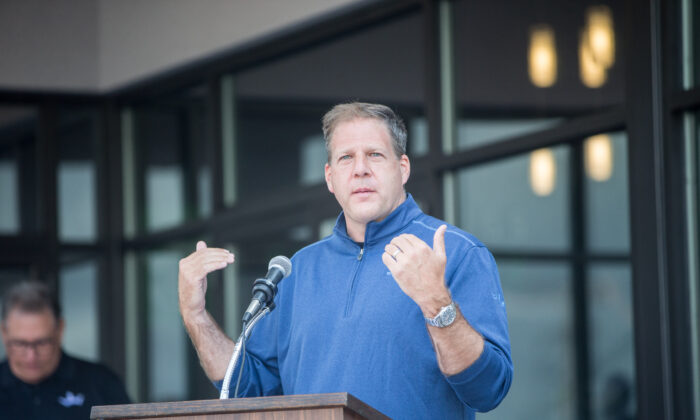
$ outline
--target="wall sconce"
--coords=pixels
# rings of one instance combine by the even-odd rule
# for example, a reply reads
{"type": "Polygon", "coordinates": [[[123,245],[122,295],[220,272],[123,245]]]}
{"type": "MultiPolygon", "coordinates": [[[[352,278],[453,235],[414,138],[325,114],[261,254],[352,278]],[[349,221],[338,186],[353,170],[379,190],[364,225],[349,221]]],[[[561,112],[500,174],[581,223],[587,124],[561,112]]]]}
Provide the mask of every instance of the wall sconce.
{"type": "Polygon", "coordinates": [[[541,148],[530,153],[530,166],[529,171],[531,188],[536,195],[542,197],[550,195],[554,190],[556,183],[556,164],[553,152],[548,148],[541,148]]]}
{"type": "Polygon", "coordinates": [[[592,179],[599,182],[603,182],[609,180],[612,174],[613,168],[613,152],[611,138],[606,134],[599,134],[587,138],[584,142],[584,158],[586,174],[592,179]]]}
{"type": "Polygon", "coordinates": [[[535,86],[543,88],[552,86],[556,82],[557,76],[557,55],[556,51],[554,33],[552,29],[549,25],[536,25],[531,28],[530,33],[530,42],[528,52],[528,67],[530,80],[535,86]]]}

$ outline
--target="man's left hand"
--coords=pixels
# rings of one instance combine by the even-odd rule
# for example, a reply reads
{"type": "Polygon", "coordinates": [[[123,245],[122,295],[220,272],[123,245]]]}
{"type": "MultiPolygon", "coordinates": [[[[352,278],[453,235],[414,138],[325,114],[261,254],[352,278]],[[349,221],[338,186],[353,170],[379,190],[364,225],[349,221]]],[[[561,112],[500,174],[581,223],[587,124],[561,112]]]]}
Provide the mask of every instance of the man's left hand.
{"type": "Polygon", "coordinates": [[[403,234],[392,239],[390,243],[386,245],[382,260],[389,269],[400,288],[419,305],[425,317],[435,317],[442,307],[448,305],[452,300],[444,278],[446,262],[446,257],[444,237],[447,226],[442,224],[436,231],[434,235],[432,248],[426,243],[414,235],[410,234],[403,234]]]}

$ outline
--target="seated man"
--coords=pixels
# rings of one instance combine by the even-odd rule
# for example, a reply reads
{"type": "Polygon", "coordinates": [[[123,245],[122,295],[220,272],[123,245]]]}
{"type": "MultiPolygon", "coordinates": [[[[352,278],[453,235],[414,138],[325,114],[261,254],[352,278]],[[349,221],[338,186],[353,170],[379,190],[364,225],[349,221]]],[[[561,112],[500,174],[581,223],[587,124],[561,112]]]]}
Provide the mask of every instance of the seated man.
{"type": "Polygon", "coordinates": [[[4,295],[2,303],[2,337],[8,359],[0,364],[0,419],[89,419],[92,405],[125,404],[130,403],[125,388],[117,376],[106,367],[70,357],[61,350],[62,337],[64,326],[58,301],[45,284],[34,282],[24,282],[13,287],[4,295]]]}

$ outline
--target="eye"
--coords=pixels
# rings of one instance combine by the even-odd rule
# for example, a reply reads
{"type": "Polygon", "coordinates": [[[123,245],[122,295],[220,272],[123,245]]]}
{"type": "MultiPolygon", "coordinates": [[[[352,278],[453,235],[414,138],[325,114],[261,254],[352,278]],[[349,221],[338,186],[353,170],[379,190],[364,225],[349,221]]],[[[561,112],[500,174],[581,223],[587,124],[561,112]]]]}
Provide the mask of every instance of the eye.
{"type": "Polygon", "coordinates": [[[379,152],[371,152],[369,155],[370,157],[375,158],[380,158],[384,156],[379,152]]]}
{"type": "Polygon", "coordinates": [[[352,157],[348,154],[344,155],[343,155],[338,158],[338,161],[346,161],[350,159],[352,157]]]}

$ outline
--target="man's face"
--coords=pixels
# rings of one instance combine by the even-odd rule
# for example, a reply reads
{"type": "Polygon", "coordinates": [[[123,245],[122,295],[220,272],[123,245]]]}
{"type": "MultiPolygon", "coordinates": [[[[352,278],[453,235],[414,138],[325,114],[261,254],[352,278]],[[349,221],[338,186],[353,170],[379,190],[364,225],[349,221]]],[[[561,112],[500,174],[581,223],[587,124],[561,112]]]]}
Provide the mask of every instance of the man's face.
{"type": "Polygon", "coordinates": [[[25,312],[18,309],[11,309],[2,327],[2,337],[6,348],[9,365],[13,374],[25,383],[36,384],[47,378],[56,370],[60,360],[60,349],[63,330],[63,321],[57,321],[49,309],[35,313],[25,312]]]}
{"type": "Polygon", "coordinates": [[[344,212],[349,232],[359,226],[364,233],[364,226],[371,221],[381,221],[405,200],[405,193],[403,187],[410,175],[410,164],[407,155],[396,156],[388,129],[381,121],[369,118],[359,118],[337,124],[331,135],[330,161],[325,167],[325,177],[329,191],[334,194],[344,212]]]}

